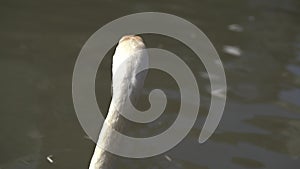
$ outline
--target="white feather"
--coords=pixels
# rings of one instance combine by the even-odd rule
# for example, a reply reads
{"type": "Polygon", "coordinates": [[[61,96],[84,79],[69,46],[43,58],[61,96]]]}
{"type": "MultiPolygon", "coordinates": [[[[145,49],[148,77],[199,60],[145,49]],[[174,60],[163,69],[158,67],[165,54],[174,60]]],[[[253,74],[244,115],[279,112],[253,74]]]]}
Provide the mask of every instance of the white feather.
{"type": "MultiPolygon", "coordinates": [[[[137,101],[141,90],[144,84],[144,80],[147,72],[145,72],[138,74],[142,69],[148,68],[148,53],[144,50],[145,46],[141,38],[137,36],[124,36],[119,42],[113,57],[113,63],[112,70],[113,78],[112,82],[113,92],[112,100],[110,105],[109,112],[105,121],[110,126],[114,128],[120,128],[122,122],[119,117],[120,116],[118,112],[122,111],[125,103],[126,103],[126,99],[131,98],[133,102],[137,101]]],[[[108,153],[104,150],[98,146],[96,146],[90,165],[89,169],[110,169],[111,161],[114,156],[108,153]]],[[[123,146],[118,144],[118,140],[111,138],[110,132],[104,129],[102,129],[100,134],[106,141],[98,139],[98,143],[102,143],[105,142],[106,146],[123,146]]]]}

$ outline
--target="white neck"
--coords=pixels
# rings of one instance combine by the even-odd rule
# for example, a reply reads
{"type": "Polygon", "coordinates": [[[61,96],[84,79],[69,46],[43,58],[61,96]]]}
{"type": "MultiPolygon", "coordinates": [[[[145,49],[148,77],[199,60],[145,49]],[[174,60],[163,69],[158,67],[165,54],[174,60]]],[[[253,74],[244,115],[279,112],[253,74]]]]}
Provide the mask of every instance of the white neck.
{"type": "MultiPolygon", "coordinates": [[[[115,129],[119,131],[123,128],[122,125],[122,121],[118,112],[123,111],[124,106],[130,95],[131,101],[136,102],[138,99],[141,90],[144,84],[144,80],[147,73],[148,72],[144,72],[137,75],[137,73],[144,69],[148,67],[148,57],[147,53],[143,50],[145,47],[143,43],[139,37],[137,39],[133,35],[123,41],[121,39],[113,57],[113,65],[112,70],[113,78],[112,82],[113,94],[112,99],[107,117],[105,122],[115,129]]],[[[110,163],[115,156],[96,146],[96,148],[90,164],[90,169],[110,169],[110,163]]],[[[101,130],[101,134],[105,134],[105,138],[110,139],[110,133],[101,130]]],[[[98,140],[98,142],[102,142],[102,140],[98,140]]],[[[111,141],[109,144],[113,144],[111,141]]]]}

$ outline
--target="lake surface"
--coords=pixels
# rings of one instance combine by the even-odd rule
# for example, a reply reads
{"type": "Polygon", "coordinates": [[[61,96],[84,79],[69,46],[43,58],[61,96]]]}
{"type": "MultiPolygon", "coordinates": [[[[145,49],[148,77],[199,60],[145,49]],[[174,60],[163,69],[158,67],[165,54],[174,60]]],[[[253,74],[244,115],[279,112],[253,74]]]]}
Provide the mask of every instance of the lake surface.
{"type": "MultiPolygon", "coordinates": [[[[199,1],[195,0],[183,1],[168,1],[106,0],[102,1],[90,0],[73,1],[69,0],[63,1],[54,0],[48,1],[1,1],[0,9],[1,17],[0,36],[0,81],[0,169],[50,168],[63,169],[70,168],[77,169],[87,168],[95,145],[86,135],[79,123],[72,103],[72,75],[75,62],[83,45],[94,32],[110,21],[132,13],[153,11],[173,14],[183,18],[198,26],[208,37],[214,45],[224,65],[228,88],[228,97],[222,120],[215,133],[206,143],[200,145],[197,141],[209,107],[210,95],[210,86],[204,67],[190,49],[173,39],[156,35],[142,35],[148,46],[166,49],[175,53],[189,64],[199,83],[201,96],[201,107],[199,111],[199,118],[191,131],[183,141],[171,150],[159,156],[143,159],[134,159],[120,158],[115,162],[123,169],[143,168],[147,169],[172,168],[179,169],[264,168],[268,169],[299,168],[300,164],[300,2],[296,0],[279,1],[257,0],[199,1]]],[[[173,79],[167,75],[153,70],[146,81],[146,89],[161,88],[167,93],[168,101],[166,112],[155,122],[127,131],[130,135],[145,136],[157,134],[170,126],[176,117],[180,95],[173,79]]],[[[100,68],[96,81],[96,92],[99,106],[102,111],[106,113],[110,101],[111,63],[112,50],[107,55],[100,68]]]]}

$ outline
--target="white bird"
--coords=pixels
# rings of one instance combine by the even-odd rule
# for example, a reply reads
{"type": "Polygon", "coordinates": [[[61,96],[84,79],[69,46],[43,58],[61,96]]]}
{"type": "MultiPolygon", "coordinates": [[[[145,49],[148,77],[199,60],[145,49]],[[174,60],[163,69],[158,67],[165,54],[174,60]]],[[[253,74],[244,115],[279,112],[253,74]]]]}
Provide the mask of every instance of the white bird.
{"type": "MultiPolygon", "coordinates": [[[[130,99],[134,105],[136,103],[143,87],[145,78],[147,74],[146,70],[138,74],[137,73],[146,68],[148,68],[148,55],[145,50],[145,45],[141,37],[132,35],[128,35],[121,38],[113,56],[112,74],[113,78],[112,83],[113,93],[112,98],[107,117],[106,116],[105,122],[110,126],[118,131],[122,131],[124,128],[124,118],[120,117],[121,116],[119,112],[123,111],[127,99],[130,98],[130,99]]],[[[106,151],[97,145],[90,163],[89,169],[111,169],[113,160],[116,156],[106,151]]],[[[101,131],[102,138],[108,139],[108,142],[106,139],[107,146],[123,146],[118,144],[118,140],[111,138],[110,132],[103,129],[101,131]]],[[[105,141],[98,139],[98,143],[100,144],[105,141]]]]}

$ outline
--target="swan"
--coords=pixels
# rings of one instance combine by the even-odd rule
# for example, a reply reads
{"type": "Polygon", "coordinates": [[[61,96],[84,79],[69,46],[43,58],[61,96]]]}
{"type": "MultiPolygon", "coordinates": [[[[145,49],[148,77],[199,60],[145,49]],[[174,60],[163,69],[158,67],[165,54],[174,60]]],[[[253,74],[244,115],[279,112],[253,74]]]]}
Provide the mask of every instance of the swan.
{"type": "MultiPolygon", "coordinates": [[[[132,35],[127,35],[122,37],[119,41],[118,45],[113,56],[112,63],[112,99],[109,107],[108,114],[105,120],[106,124],[120,132],[124,129],[125,124],[124,119],[119,112],[123,111],[127,98],[134,104],[133,105],[137,103],[142,89],[144,85],[144,81],[147,74],[147,70],[139,73],[143,69],[148,67],[148,55],[145,50],[145,45],[142,38],[140,36],[132,35]]],[[[95,148],[90,164],[89,169],[110,169],[114,167],[112,167],[113,161],[117,156],[110,153],[106,151],[98,145],[104,140],[98,139],[98,143],[95,148]]],[[[99,133],[105,137],[101,137],[109,140],[105,146],[122,146],[118,144],[118,140],[111,138],[110,132],[103,129],[99,133]]]]}

